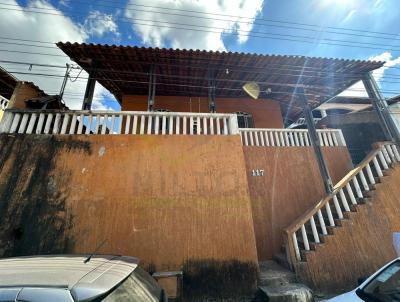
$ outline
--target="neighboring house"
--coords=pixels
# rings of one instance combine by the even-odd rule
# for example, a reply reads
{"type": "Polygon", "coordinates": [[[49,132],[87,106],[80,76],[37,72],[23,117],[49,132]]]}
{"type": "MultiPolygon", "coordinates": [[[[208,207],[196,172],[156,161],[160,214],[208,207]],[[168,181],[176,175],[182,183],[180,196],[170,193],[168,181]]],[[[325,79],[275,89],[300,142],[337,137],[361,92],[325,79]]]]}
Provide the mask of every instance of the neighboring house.
{"type": "Polygon", "coordinates": [[[386,192],[376,183],[397,180],[400,169],[389,164],[400,160],[396,146],[390,143],[378,145],[361,165],[354,168],[341,129],[314,129],[313,124],[307,129],[288,129],[284,127],[336,96],[359,80],[371,81],[370,72],[383,66],[384,62],[186,50],[60,43],[59,47],[90,75],[81,111],[11,109],[7,112],[0,126],[0,158],[4,158],[0,171],[0,206],[3,210],[0,232],[1,256],[35,253],[87,253],[95,250],[99,253],[132,255],[142,259],[142,265],[151,270],[184,270],[188,275],[224,269],[234,274],[225,280],[239,280],[235,292],[255,281],[254,267],[267,267],[259,264],[272,259],[289,266],[302,281],[317,289],[352,287],[359,276],[375,271],[375,267],[395,256],[390,243],[392,232],[400,216],[393,194],[382,200],[366,191],[386,192]],[[90,111],[96,80],[113,93],[121,105],[122,111],[90,111]],[[384,216],[383,208],[394,213],[384,224],[366,223],[366,197],[373,203],[367,209],[378,220],[384,216]],[[262,90],[256,101],[248,97],[241,87],[248,82],[257,82],[262,90]],[[327,195],[323,174],[324,163],[336,187],[327,195]],[[19,156],[7,158],[4,154],[17,150],[19,156]],[[320,145],[312,146],[319,138],[320,145]],[[371,248],[371,242],[380,248],[371,248]]]}

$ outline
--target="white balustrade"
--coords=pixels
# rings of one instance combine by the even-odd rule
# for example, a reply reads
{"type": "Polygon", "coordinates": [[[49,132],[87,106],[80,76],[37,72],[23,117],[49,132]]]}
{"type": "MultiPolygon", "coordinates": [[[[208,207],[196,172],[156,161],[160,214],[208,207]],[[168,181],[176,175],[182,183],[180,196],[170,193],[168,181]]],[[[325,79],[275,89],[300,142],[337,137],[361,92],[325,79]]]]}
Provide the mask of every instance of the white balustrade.
{"type": "MultiPolygon", "coordinates": [[[[352,211],[348,203],[355,205],[359,204],[357,198],[363,198],[363,191],[369,191],[376,183],[376,179],[384,177],[384,171],[391,168],[391,164],[400,162],[400,158],[395,154],[399,153],[398,148],[393,142],[380,145],[379,149],[375,151],[355,169],[348,174],[334,189],[333,193],[318,203],[316,207],[304,215],[300,222],[296,222],[290,227],[286,231],[288,235],[289,244],[291,244],[295,260],[300,261],[304,260],[301,251],[310,251],[310,243],[317,244],[321,242],[321,236],[328,235],[327,224],[330,228],[336,226],[335,218],[339,220],[344,219],[343,213],[352,211]],[[333,204],[335,210],[333,213],[330,205],[333,204]],[[316,226],[316,218],[320,225],[316,226]],[[311,233],[306,232],[311,229],[311,233]]],[[[329,138],[325,142],[329,142],[329,138]]]]}
{"type": "MultiPolygon", "coordinates": [[[[311,140],[308,133],[308,130],[304,129],[278,129],[256,128],[240,128],[239,131],[242,138],[243,145],[248,146],[265,146],[288,147],[296,147],[311,146],[311,140]]],[[[346,146],[341,129],[318,129],[317,132],[319,136],[322,146],[336,147],[341,146],[346,146]]]]}
{"type": "Polygon", "coordinates": [[[58,134],[62,135],[89,134],[109,135],[116,134],[155,135],[238,135],[239,133],[237,118],[236,114],[192,113],[162,112],[129,112],[77,111],[33,110],[23,110],[11,109],[5,111],[3,119],[0,125],[0,133],[39,134],[58,134]]]}
{"type": "Polygon", "coordinates": [[[4,110],[2,111],[6,110],[9,104],[9,100],[4,97],[0,95],[0,110],[4,110]]]}

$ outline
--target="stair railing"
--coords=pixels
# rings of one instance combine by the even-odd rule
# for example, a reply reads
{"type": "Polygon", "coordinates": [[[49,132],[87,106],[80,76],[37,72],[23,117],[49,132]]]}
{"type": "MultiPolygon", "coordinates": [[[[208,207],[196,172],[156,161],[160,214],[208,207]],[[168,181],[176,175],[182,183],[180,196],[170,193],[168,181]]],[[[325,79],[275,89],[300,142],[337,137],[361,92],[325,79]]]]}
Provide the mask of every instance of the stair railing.
{"type": "Polygon", "coordinates": [[[319,202],[285,230],[287,254],[288,259],[292,265],[297,262],[305,260],[304,252],[310,252],[312,245],[321,243],[322,236],[328,235],[329,228],[333,228],[338,225],[340,220],[344,218],[344,213],[351,212],[351,208],[359,203],[361,199],[366,197],[365,193],[371,190],[375,185],[378,179],[384,176],[384,171],[389,169],[391,165],[400,161],[400,157],[398,148],[393,142],[375,143],[375,148],[356,168],[351,171],[334,187],[334,191],[319,202]]]}

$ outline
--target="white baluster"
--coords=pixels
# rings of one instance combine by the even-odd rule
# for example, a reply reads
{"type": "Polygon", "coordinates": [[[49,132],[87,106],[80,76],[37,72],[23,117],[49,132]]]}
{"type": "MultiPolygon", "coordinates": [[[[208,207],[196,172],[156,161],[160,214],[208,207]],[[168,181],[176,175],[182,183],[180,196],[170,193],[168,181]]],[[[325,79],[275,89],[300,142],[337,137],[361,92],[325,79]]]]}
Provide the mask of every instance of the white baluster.
{"type": "Polygon", "coordinates": [[[220,135],[221,134],[220,123],[220,118],[218,118],[216,119],[217,127],[217,135],[220,135]]]}
{"type": "Polygon", "coordinates": [[[334,141],[334,146],[339,146],[338,139],[337,140],[337,135],[338,131],[336,129],[334,133],[332,133],[333,143],[334,141]]]}
{"type": "MultiPolygon", "coordinates": [[[[159,133],[159,125],[160,119],[159,115],[156,115],[155,120],[155,134],[158,135],[159,133]]],[[[186,128],[184,128],[184,134],[186,134],[186,128]]]]}
{"type": "Polygon", "coordinates": [[[285,144],[286,146],[290,146],[290,141],[289,140],[288,133],[286,130],[283,134],[285,139],[285,144]]]}
{"type": "Polygon", "coordinates": [[[357,179],[357,176],[354,176],[352,180],[354,186],[356,190],[357,197],[359,198],[363,198],[362,190],[361,189],[359,183],[357,179]]]}
{"type": "MultiPolygon", "coordinates": [[[[197,132],[196,130],[197,133],[195,134],[200,135],[201,133],[201,124],[200,117],[197,117],[197,130],[196,128],[197,132]]],[[[228,134],[227,132],[227,128],[226,121],[224,118],[224,134],[228,134]]]]}
{"type": "Polygon", "coordinates": [[[323,131],[322,134],[323,139],[324,143],[325,146],[329,146],[329,141],[328,143],[327,135],[325,131],[323,131]]]}
{"type": "Polygon", "coordinates": [[[110,127],[109,134],[112,134],[110,135],[114,134],[115,128],[114,130],[115,126],[115,114],[112,114],[111,117],[111,123],[110,127]]]}
{"type": "Polygon", "coordinates": [[[277,146],[281,146],[279,137],[277,131],[274,131],[274,134],[275,142],[277,146]]]}
{"type": "Polygon", "coordinates": [[[206,135],[208,134],[207,117],[203,117],[203,134],[206,135]]]}
{"type": "Polygon", "coordinates": [[[179,135],[180,133],[180,116],[178,116],[180,115],[176,116],[176,132],[175,134],[179,135]]]}
{"type": "Polygon", "coordinates": [[[321,209],[320,211],[319,209],[317,213],[318,217],[318,218],[322,232],[323,235],[327,235],[328,234],[327,231],[324,219],[322,213],[321,209]]]}
{"type": "Polygon", "coordinates": [[[82,134],[84,123],[84,114],[80,114],[79,123],[78,127],[77,134],[82,134]]]}
{"type": "Polygon", "coordinates": [[[305,250],[308,251],[310,251],[310,248],[308,239],[306,231],[304,224],[301,227],[301,232],[303,240],[305,250]]]}
{"type": "Polygon", "coordinates": [[[303,134],[304,133],[300,132],[298,133],[299,137],[300,146],[304,146],[304,143],[303,134]]]}
{"type": "Polygon", "coordinates": [[[183,134],[186,135],[187,133],[187,119],[185,115],[183,118],[183,134]]]}
{"type": "Polygon", "coordinates": [[[314,238],[314,242],[316,243],[320,243],[320,241],[316,226],[314,218],[314,216],[311,216],[310,222],[313,236],[314,238]]]}
{"type": "Polygon", "coordinates": [[[343,219],[343,214],[341,209],[336,195],[334,195],[333,198],[334,205],[339,219],[343,219]]]}
{"type": "Polygon", "coordinates": [[[257,131],[254,132],[255,138],[255,145],[258,146],[259,146],[259,142],[258,133],[257,131]]]}
{"type": "Polygon", "coordinates": [[[136,135],[137,133],[138,128],[138,124],[139,116],[135,114],[134,113],[133,119],[132,134],[136,135]]]}
{"type": "Polygon", "coordinates": [[[77,120],[77,114],[74,113],[72,116],[71,125],[70,124],[69,134],[71,135],[75,133],[75,131],[77,120]]]}
{"type": "Polygon", "coordinates": [[[335,225],[335,224],[332,213],[329,203],[329,201],[328,201],[325,206],[328,218],[328,219],[330,226],[334,227],[335,225]]]}
{"type": "Polygon", "coordinates": [[[298,136],[298,134],[296,130],[293,134],[294,136],[295,142],[295,146],[300,146],[298,136]]]}
{"type": "Polygon", "coordinates": [[[53,113],[52,115],[51,113],[47,115],[46,123],[45,125],[44,134],[48,134],[50,133],[50,129],[53,117],[53,113]]]}
{"type": "Polygon", "coordinates": [[[23,114],[23,115],[18,131],[19,134],[23,134],[25,131],[28,121],[29,117],[29,114],[23,114]]]}
{"type": "Polygon", "coordinates": [[[341,190],[340,188],[339,192],[340,198],[344,207],[345,211],[349,212],[351,211],[349,207],[347,199],[342,188],[341,190]]]}
{"type": "Polygon", "coordinates": [[[306,146],[311,146],[310,142],[309,137],[308,131],[304,133],[305,143],[306,146]]]}
{"type": "Polygon", "coordinates": [[[61,116],[61,114],[57,113],[55,117],[54,125],[53,130],[53,134],[57,134],[59,130],[60,125],[59,127],[59,125],[61,116]]]}
{"type": "Polygon", "coordinates": [[[383,177],[383,175],[382,171],[380,167],[377,159],[376,156],[373,159],[373,163],[376,171],[379,177],[383,177]]]}
{"type": "Polygon", "coordinates": [[[291,132],[289,132],[289,136],[290,146],[294,146],[295,145],[293,137],[293,133],[291,132]]]}
{"type": "Polygon", "coordinates": [[[366,165],[367,175],[370,183],[374,185],[376,183],[369,163],[366,165]]]}
{"type": "Polygon", "coordinates": [[[351,201],[353,205],[356,205],[357,204],[353,191],[349,182],[346,185],[346,191],[347,191],[351,201]]]}
{"type": "Polygon", "coordinates": [[[330,131],[326,133],[328,140],[329,146],[335,146],[333,141],[332,138],[332,132],[330,131]]]}
{"type": "Polygon", "coordinates": [[[281,146],[285,146],[285,142],[282,131],[281,132],[280,130],[279,135],[281,146]]]}
{"type": "Polygon", "coordinates": [[[45,117],[45,114],[44,113],[40,113],[39,116],[38,123],[36,129],[36,134],[41,134],[43,129],[45,117]]]}
{"type": "Polygon", "coordinates": [[[292,235],[292,239],[295,252],[296,258],[299,261],[301,261],[301,257],[300,250],[298,244],[296,233],[295,231],[292,235]]]}
{"type": "Polygon", "coordinates": [[[388,165],[382,151],[379,151],[378,154],[379,159],[382,164],[384,170],[387,170],[388,169],[388,165]]]}
{"type": "Polygon", "coordinates": [[[246,131],[241,132],[243,133],[244,138],[244,142],[245,146],[248,146],[249,145],[248,140],[248,132],[246,131]]]}
{"type": "MultiPolygon", "coordinates": [[[[131,115],[128,114],[126,117],[125,128],[125,134],[130,134],[130,129],[131,119],[131,115]]],[[[138,118],[136,117],[138,116],[134,115],[135,118],[138,118]]],[[[136,132],[136,129],[135,130],[136,132]]]]}
{"type": "Polygon", "coordinates": [[[227,118],[223,118],[224,126],[224,135],[228,135],[228,129],[227,122],[227,118]]]}
{"type": "Polygon", "coordinates": [[[122,134],[123,126],[122,127],[123,123],[123,119],[124,115],[122,114],[119,115],[118,127],[117,134],[122,134]]]}
{"type": "Polygon", "coordinates": [[[152,133],[152,127],[153,119],[152,115],[148,115],[147,118],[147,135],[151,135],[152,133]]]}
{"type": "Polygon", "coordinates": [[[383,155],[385,159],[388,164],[388,165],[392,163],[392,161],[389,155],[389,153],[388,153],[385,145],[383,145],[382,150],[383,155]]]}
{"type": "MultiPolygon", "coordinates": [[[[173,133],[174,127],[173,120],[173,116],[169,116],[169,128],[168,126],[169,130],[168,128],[169,135],[172,135],[173,133]]],[[[198,129],[200,126],[200,124],[198,124],[198,129]]]]}
{"type": "Polygon", "coordinates": [[[67,130],[67,128],[69,121],[69,116],[68,114],[64,114],[63,122],[62,123],[60,135],[61,134],[63,135],[66,134],[67,130]]]}
{"type": "MultiPolygon", "coordinates": [[[[167,120],[165,115],[163,115],[162,118],[162,135],[166,135],[166,128],[167,120]]],[[[189,134],[193,134],[193,126],[192,128],[193,121],[191,116],[191,118],[191,133],[189,134]]]]}
{"type": "Polygon", "coordinates": [[[140,135],[144,135],[145,129],[145,121],[146,117],[145,115],[141,115],[140,122],[140,126],[139,133],[140,135]]]}
{"type": "Polygon", "coordinates": [[[99,134],[99,128],[101,120],[101,117],[98,113],[96,116],[96,120],[94,134],[97,134],[95,135],[99,134]]]}
{"type": "Polygon", "coordinates": [[[11,126],[10,131],[10,133],[15,133],[17,130],[19,123],[19,122],[21,118],[21,114],[17,113],[14,116],[11,126]]]}
{"type": "Polygon", "coordinates": [[[266,146],[270,146],[269,138],[268,133],[266,130],[264,133],[265,140],[265,144],[266,146]]]}
{"type": "Polygon", "coordinates": [[[214,118],[212,117],[210,117],[210,134],[213,135],[214,135],[214,118]]]}
{"type": "Polygon", "coordinates": [[[108,114],[105,114],[103,120],[102,124],[101,125],[101,134],[104,135],[106,134],[108,119],[108,114]]]}
{"type": "MultiPolygon", "coordinates": [[[[193,116],[190,116],[190,135],[193,135],[194,133],[194,123],[193,116]]],[[[219,132],[218,134],[220,134],[219,132]]]]}
{"type": "Polygon", "coordinates": [[[26,131],[27,134],[32,134],[35,124],[37,118],[37,114],[36,113],[32,113],[34,114],[31,114],[30,120],[26,131]]]}
{"type": "Polygon", "coordinates": [[[261,146],[265,146],[264,137],[263,131],[261,131],[259,132],[260,138],[260,144],[261,146]]]}
{"type": "Polygon", "coordinates": [[[384,147],[389,155],[391,160],[391,162],[394,162],[392,163],[396,162],[396,160],[395,156],[391,147],[391,145],[384,145],[384,147]]]}
{"type": "Polygon", "coordinates": [[[369,187],[367,181],[365,177],[365,175],[362,169],[361,169],[359,174],[360,176],[361,182],[365,191],[369,191],[369,187]]]}
{"type": "Polygon", "coordinates": [[[253,131],[249,131],[250,145],[250,146],[254,146],[253,133],[253,131]]]}
{"type": "Polygon", "coordinates": [[[322,136],[320,131],[316,134],[318,134],[318,136],[320,143],[321,146],[325,146],[325,144],[322,136]]]}
{"type": "Polygon", "coordinates": [[[400,160],[400,155],[398,151],[397,145],[393,144],[392,146],[391,144],[391,147],[396,158],[397,162],[399,162],[400,160]]]}
{"type": "Polygon", "coordinates": [[[88,124],[86,128],[85,134],[90,134],[92,125],[92,115],[93,114],[89,113],[88,120],[88,124]]]}

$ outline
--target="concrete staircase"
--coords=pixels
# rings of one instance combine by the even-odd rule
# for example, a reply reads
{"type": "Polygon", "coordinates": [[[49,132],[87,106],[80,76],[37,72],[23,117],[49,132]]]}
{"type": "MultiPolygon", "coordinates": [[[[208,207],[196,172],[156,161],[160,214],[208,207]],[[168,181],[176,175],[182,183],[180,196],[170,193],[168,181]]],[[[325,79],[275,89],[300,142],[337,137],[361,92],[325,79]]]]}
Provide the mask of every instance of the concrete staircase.
{"type": "Polygon", "coordinates": [[[297,282],[295,274],[275,261],[259,262],[260,272],[259,286],[260,294],[264,301],[281,302],[306,302],[313,301],[313,295],[311,290],[306,286],[297,282]]]}

